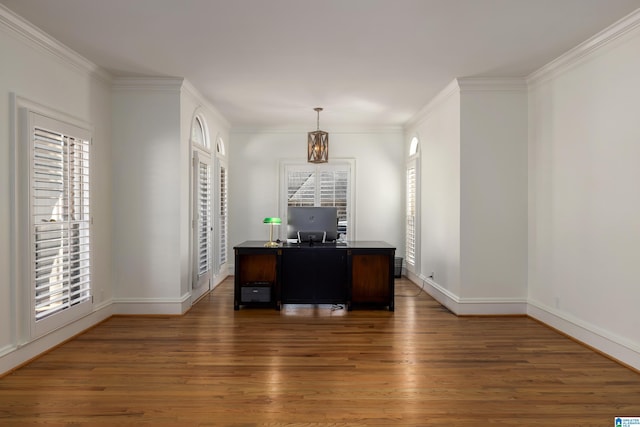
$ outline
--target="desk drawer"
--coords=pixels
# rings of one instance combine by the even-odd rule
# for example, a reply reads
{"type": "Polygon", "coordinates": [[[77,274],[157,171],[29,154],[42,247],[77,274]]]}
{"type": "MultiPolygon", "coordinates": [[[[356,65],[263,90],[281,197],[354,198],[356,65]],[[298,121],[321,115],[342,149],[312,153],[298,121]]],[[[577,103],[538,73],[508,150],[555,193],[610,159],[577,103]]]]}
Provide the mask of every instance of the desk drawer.
{"type": "Polygon", "coordinates": [[[241,286],[241,303],[262,302],[271,302],[271,287],[272,286],[268,285],[249,284],[241,286]]]}

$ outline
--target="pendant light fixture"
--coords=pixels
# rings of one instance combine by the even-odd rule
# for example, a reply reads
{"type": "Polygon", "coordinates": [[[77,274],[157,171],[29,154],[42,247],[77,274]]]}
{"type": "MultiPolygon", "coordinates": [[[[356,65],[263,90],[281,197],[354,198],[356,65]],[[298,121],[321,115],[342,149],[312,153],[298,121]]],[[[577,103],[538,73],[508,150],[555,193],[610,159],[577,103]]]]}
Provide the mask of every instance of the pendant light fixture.
{"type": "Polygon", "coordinates": [[[319,127],[319,113],[324,109],[320,107],[313,108],[317,113],[317,130],[312,132],[308,132],[308,162],[315,163],[323,163],[328,162],[328,151],[329,137],[328,133],[320,130],[319,127]]]}

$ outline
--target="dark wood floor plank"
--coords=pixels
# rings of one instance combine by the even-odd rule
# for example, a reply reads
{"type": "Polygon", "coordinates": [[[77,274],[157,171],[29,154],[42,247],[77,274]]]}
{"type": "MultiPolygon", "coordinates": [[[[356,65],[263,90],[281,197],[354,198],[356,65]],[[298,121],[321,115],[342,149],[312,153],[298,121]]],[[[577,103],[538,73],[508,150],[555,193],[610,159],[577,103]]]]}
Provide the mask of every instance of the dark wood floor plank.
{"type": "Polygon", "coordinates": [[[405,279],[396,279],[396,310],[345,310],[335,306],[285,306],[281,312],[269,309],[233,310],[232,277],[228,279],[182,317],[114,317],[0,380],[0,425],[91,426],[387,426],[612,426],[614,416],[640,416],[640,375],[526,317],[456,317],[405,279]]]}

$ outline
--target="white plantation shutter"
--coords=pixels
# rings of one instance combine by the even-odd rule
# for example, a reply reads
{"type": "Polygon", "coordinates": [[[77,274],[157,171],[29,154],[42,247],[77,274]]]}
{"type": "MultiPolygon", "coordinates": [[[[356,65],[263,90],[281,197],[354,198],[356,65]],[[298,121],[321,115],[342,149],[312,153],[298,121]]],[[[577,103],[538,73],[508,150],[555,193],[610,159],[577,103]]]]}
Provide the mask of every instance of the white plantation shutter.
{"type": "Polygon", "coordinates": [[[34,325],[33,331],[37,336],[89,311],[91,303],[91,265],[90,166],[90,134],[85,130],[31,112],[29,118],[31,171],[30,182],[31,190],[30,203],[32,302],[34,325]],[[56,318],[50,322],[44,321],[56,318]]]}
{"type": "Polygon", "coordinates": [[[414,161],[407,167],[406,180],[406,244],[405,242],[406,252],[405,256],[407,264],[411,265],[415,265],[416,233],[416,165],[414,161]]]}
{"type": "Polygon", "coordinates": [[[214,252],[213,240],[214,220],[213,216],[214,206],[212,179],[212,163],[207,125],[201,116],[197,115],[192,120],[190,141],[192,152],[192,187],[191,191],[192,201],[192,228],[191,232],[192,258],[192,288],[195,292],[191,295],[195,300],[210,288],[214,252]]]}
{"type": "Polygon", "coordinates": [[[334,206],[338,208],[338,220],[346,220],[347,216],[347,208],[348,190],[349,174],[347,170],[320,170],[320,187],[319,206],[334,206]]]}
{"type": "Polygon", "coordinates": [[[218,235],[219,241],[219,265],[224,265],[227,261],[227,249],[228,239],[227,235],[228,219],[228,196],[227,192],[228,188],[228,174],[227,169],[224,165],[220,165],[220,173],[219,180],[220,178],[219,199],[219,210],[218,214],[219,222],[219,231],[218,235]]]}
{"type": "Polygon", "coordinates": [[[211,168],[209,164],[204,162],[198,162],[198,218],[197,222],[198,250],[198,277],[208,274],[211,269],[211,231],[212,227],[211,222],[211,168]]]}
{"type": "Polygon", "coordinates": [[[349,163],[321,164],[317,165],[309,164],[290,164],[284,166],[283,171],[284,184],[287,197],[281,216],[286,217],[286,206],[317,206],[338,207],[339,233],[348,233],[348,224],[350,215],[351,197],[351,178],[352,168],[349,163]]]}
{"type": "Polygon", "coordinates": [[[316,175],[315,170],[290,170],[287,175],[287,206],[315,206],[316,196],[316,175]]]}

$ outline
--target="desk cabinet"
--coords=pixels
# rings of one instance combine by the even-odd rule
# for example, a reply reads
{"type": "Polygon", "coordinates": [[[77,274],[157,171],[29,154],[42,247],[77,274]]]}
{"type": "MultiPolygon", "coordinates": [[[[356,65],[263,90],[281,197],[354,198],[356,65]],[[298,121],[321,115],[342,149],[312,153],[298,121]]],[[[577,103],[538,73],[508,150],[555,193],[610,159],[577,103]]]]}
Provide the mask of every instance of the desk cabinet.
{"type": "Polygon", "coordinates": [[[387,305],[390,311],[394,311],[394,277],[393,273],[394,263],[394,251],[384,250],[361,250],[353,249],[349,257],[350,265],[351,304],[354,306],[362,306],[387,305]]]}
{"type": "Polygon", "coordinates": [[[394,264],[395,248],[385,242],[354,242],[347,245],[337,245],[317,244],[312,246],[299,244],[281,245],[276,248],[265,248],[262,242],[245,242],[235,247],[234,309],[238,310],[241,305],[274,307],[280,310],[281,304],[296,303],[319,304],[344,304],[349,308],[365,306],[370,307],[377,306],[388,307],[389,311],[394,311],[394,264]]]}
{"type": "Polygon", "coordinates": [[[238,309],[240,305],[245,305],[268,306],[276,307],[278,303],[279,287],[280,283],[279,276],[279,266],[281,251],[277,249],[263,248],[246,248],[242,250],[235,249],[234,309],[238,309]]]}

